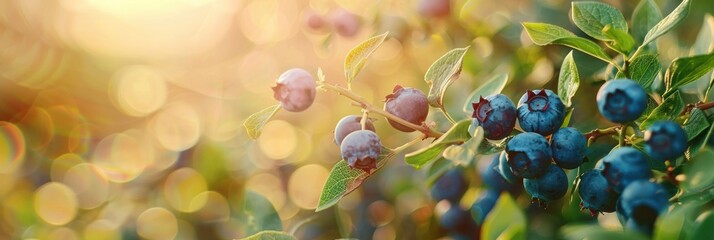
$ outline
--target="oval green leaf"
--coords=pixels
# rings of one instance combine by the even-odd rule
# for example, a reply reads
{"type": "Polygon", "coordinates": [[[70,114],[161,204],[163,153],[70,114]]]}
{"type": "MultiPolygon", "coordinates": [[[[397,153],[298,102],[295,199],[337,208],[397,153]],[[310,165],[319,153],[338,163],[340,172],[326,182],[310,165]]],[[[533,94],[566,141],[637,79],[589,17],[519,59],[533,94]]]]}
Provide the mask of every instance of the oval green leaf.
{"type": "Polygon", "coordinates": [[[704,112],[698,108],[694,108],[691,113],[690,117],[684,122],[683,127],[690,141],[697,137],[697,136],[708,128],[710,124],[704,112]]]}
{"type": "Polygon", "coordinates": [[[447,88],[459,77],[462,67],[463,59],[469,47],[457,48],[448,52],[433,63],[429,68],[425,74],[424,79],[430,86],[429,92],[427,98],[429,103],[432,107],[443,108],[443,95],[447,88]]]}
{"type": "Polygon", "coordinates": [[[666,90],[664,96],[668,96],[668,94],[678,89],[679,87],[692,82],[702,77],[714,69],[714,52],[707,54],[675,59],[668,68],[665,75],[665,82],[666,90]]]}
{"type": "Polygon", "coordinates": [[[625,33],[628,33],[628,27],[623,15],[619,10],[610,5],[601,2],[585,1],[572,2],[572,19],[576,26],[593,38],[603,41],[611,41],[616,40],[607,34],[604,34],[603,31],[608,25],[615,29],[619,30],[625,33]]]}
{"type": "Polygon", "coordinates": [[[245,223],[242,227],[243,232],[247,235],[251,235],[268,230],[281,231],[283,227],[281,220],[277,212],[268,199],[259,194],[252,191],[245,191],[238,206],[242,207],[238,210],[238,220],[245,223]]]}
{"type": "Polygon", "coordinates": [[[638,56],[631,60],[629,67],[630,74],[630,78],[642,86],[646,91],[650,90],[652,84],[657,76],[660,72],[661,66],[659,61],[657,55],[651,54],[644,54],[638,56]]]}
{"type": "Polygon", "coordinates": [[[572,103],[572,98],[578,90],[580,81],[577,67],[573,58],[573,52],[571,51],[564,59],[560,69],[558,81],[558,95],[564,103],[566,107],[570,107],[572,103]]]}
{"type": "MultiPolygon", "coordinates": [[[[315,211],[318,212],[326,209],[336,204],[339,200],[359,187],[372,174],[360,169],[353,169],[343,160],[339,160],[333,167],[323,188],[315,211]]],[[[380,157],[377,161],[377,168],[372,173],[382,168],[388,161],[397,157],[400,153],[383,148],[380,157]]]]}
{"type": "Polygon", "coordinates": [[[526,219],[521,209],[520,208],[509,194],[504,192],[500,196],[492,211],[486,216],[482,227],[481,238],[484,239],[511,239],[516,236],[520,239],[525,239],[526,223],[526,219]]]}
{"type": "Polygon", "coordinates": [[[260,135],[265,124],[281,109],[280,104],[276,104],[278,105],[271,106],[253,114],[246,119],[243,124],[250,139],[257,139],[260,135]]]}
{"type": "Polygon", "coordinates": [[[672,95],[665,99],[662,104],[658,106],[644,119],[640,125],[640,129],[646,129],[650,126],[655,122],[659,120],[671,120],[675,117],[679,115],[685,106],[682,98],[678,91],[672,95]]]}
{"type": "Polygon", "coordinates": [[[479,155],[478,148],[483,140],[484,134],[482,127],[478,127],[474,132],[473,136],[462,144],[460,145],[453,145],[449,146],[443,151],[442,156],[447,159],[452,161],[456,164],[464,166],[469,166],[476,157],[478,153],[479,155]]]}
{"type": "Polygon", "coordinates": [[[661,11],[658,7],[653,0],[641,0],[638,4],[633,12],[632,19],[632,27],[631,31],[635,39],[639,42],[643,41],[648,31],[654,27],[662,18],[663,16],[661,11]]]}
{"type": "Polygon", "coordinates": [[[689,11],[690,4],[691,0],[684,0],[668,15],[660,21],[648,31],[645,37],[641,46],[647,45],[666,33],[678,25],[684,20],[687,15],[689,11]]]}
{"type": "Polygon", "coordinates": [[[427,164],[441,157],[441,153],[449,146],[453,144],[459,144],[467,141],[470,137],[468,130],[471,123],[471,119],[467,119],[458,122],[451,127],[447,132],[428,146],[419,150],[405,155],[405,162],[410,165],[418,169],[427,164]]]}
{"type": "Polygon", "coordinates": [[[387,36],[388,32],[383,33],[383,34],[376,36],[370,38],[361,43],[354,48],[350,50],[345,59],[344,66],[345,76],[350,87],[352,81],[358,74],[364,66],[369,56],[383,43],[387,36]]]}
{"type": "Polygon", "coordinates": [[[529,23],[527,22],[522,24],[526,30],[530,38],[538,45],[557,44],[567,46],[585,53],[599,59],[611,64],[616,64],[604,51],[599,45],[587,39],[578,37],[574,34],[561,27],[554,25],[542,23],[529,23]]]}

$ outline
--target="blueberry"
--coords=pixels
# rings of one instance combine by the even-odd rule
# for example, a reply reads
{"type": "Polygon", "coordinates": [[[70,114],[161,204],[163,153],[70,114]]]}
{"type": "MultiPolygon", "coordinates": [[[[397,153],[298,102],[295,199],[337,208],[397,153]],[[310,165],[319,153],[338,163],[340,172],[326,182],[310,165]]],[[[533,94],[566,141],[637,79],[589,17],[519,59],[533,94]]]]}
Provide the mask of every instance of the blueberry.
{"type": "Polygon", "coordinates": [[[437,180],[431,188],[431,194],[432,198],[436,201],[440,201],[445,199],[452,202],[458,202],[460,198],[464,195],[468,187],[468,183],[466,178],[464,176],[463,169],[459,168],[455,168],[448,171],[442,176],[437,180]]]}
{"type": "Polygon", "coordinates": [[[272,88],[274,92],[274,98],[280,102],[283,109],[292,112],[298,112],[303,111],[309,107],[314,101],[316,93],[316,84],[312,75],[303,69],[294,68],[288,70],[280,75],[276,85],[272,88]]]}
{"type": "Polygon", "coordinates": [[[562,128],[556,131],[553,135],[551,141],[552,153],[554,162],[559,166],[565,169],[574,169],[581,165],[585,156],[587,148],[587,141],[584,135],[580,133],[577,129],[570,127],[562,128]]]}
{"type": "Polygon", "coordinates": [[[652,228],[657,216],[665,212],[668,207],[668,198],[666,190],[661,185],[645,180],[641,180],[633,182],[626,187],[622,194],[621,199],[622,208],[624,215],[629,217],[628,226],[632,220],[634,226],[642,226],[645,231],[644,233],[651,234],[652,228]]]}
{"type": "Polygon", "coordinates": [[[551,164],[547,166],[547,171],[539,177],[534,179],[524,179],[523,183],[526,190],[533,198],[533,202],[537,202],[544,206],[547,202],[562,198],[568,190],[568,181],[565,172],[559,167],[554,164],[551,164]]]}
{"type": "MultiPolygon", "coordinates": [[[[426,96],[420,90],[413,88],[404,88],[396,84],[392,93],[386,96],[384,108],[386,111],[413,124],[420,125],[423,123],[427,116],[429,108],[426,96]]],[[[405,132],[411,132],[415,130],[403,125],[388,119],[389,124],[396,129],[405,132]]]]}
{"type": "Polygon", "coordinates": [[[418,12],[423,16],[433,18],[442,18],[446,17],[450,14],[451,8],[451,0],[420,0],[418,3],[418,12]]]}
{"type": "Polygon", "coordinates": [[[457,204],[452,203],[449,209],[439,218],[439,222],[441,226],[445,229],[449,231],[458,232],[465,232],[474,227],[473,221],[469,211],[459,208],[461,207],[457,204]]]}
{"type": "Polygon", "coordinates": [[[353,168],[357,168],[369,172],[376,168],[376,162],[380,155],[382,146],[379,138],[375,132],[368,130],[357,130],[347,135],[343,140],[340,146],[341,153],[344,160],[346,160],[349,166],[353,168]]]}
{"type": "Polygon", "coordinates": [[[496,169],[501,176],[506,180],[511,183],[515,183],[520,184],[522,180],[520,177],[514,175],[508,163],[507,157],[507,153],[506,151],[502,151],[499,156],[498,161],[499,161],[498,165],[496,169]]]}
{"type": "Polygon", "coordinates": [[[594,216],[598,212],[611,212],[615,211],[618,195],[613,190],[606,179],[602,174],[600,170],[592,169],[581,176],[579,185],[578,186],[578,192],[581,199],[581,207],[590,211],[591,215],[594,216]]]}
{"type": "Polygon", "coordinates": [[[527,132],[525,133],[521,133],[513,137],[506,145],[507,160],[512,172],[517,176],[525,178],[535,178],[546,172],[551,160],[551,149],[546,139],[541,135],[534,133],[527,132]]]}
{"type": "Polygon", "coordinates": [[[488,190],[479,198],[472,204],[471,209],[471,215],[473,219],[477,224],[477,225],[481,225],[484,221],[486,217],[494,207],[499,197],[499,192],[488,190]]]}
{"type": "Polygon", "coordinates": [[[600,87],[596,97],[599,112],[608,120],[617,123],[626,123],[637,119],[645,111],[647,103],[647,95],[644,89],[637,83],[629,79],[618,79],[608,81],[600,87]]]}
{"type": "Polygon", "coordinates": [[[516,110],[514,105],[509,98],[502,94],[495,94],[485,98],[481,97],[478,103],[472,103],[474,111],[471,117],[475,118],[484,129],[485,133],[485,138],[493,140],[499,140],[509,136],[515,125],[516,119],[516,110]]]}
{"type": "Polygon", "coordinates": [[[361,21],[360,17],[351,12],[344,9],[336,9],[331,13],[330,18],[332,22],[333,27],[337,34],[344,37],[350,37],[355,36],[358,32],[361,26],[361,21]]]}
{"type": "Polygon", "coordinates": [[[551,134],[561,127],[565,118],[565,106],[557,95],[550,90],[529,90],[523,95],[519,101],[517,110],[518,112],[518,119],[521,127],[524,131],[531,132],[535,132],[540,134],[546,136],[551,134]]]}
{"type": "Polygon", "coordinates": [[[651,125],[644,133],[645,147],[645,151],[653,158],[661,160],[673,160],[683,155],[687,148],[687,134],[679,124],[671,121],[658,121],[651,125]]]}
{"type": "Polygon", "coordinates": [[[306,10],[303,14],[304,26],[305,24],[306,28],[312,31],[320,31],[325,29],[327,24],[323,18],[323,17],[314,11],[310,10],[306,10]]]}
{"type": "Polygon", "coordinates": [[[499,164],[499,159],[501,154],[494,157],[484,161],[479,162],[478,166],[480,171],[481,178],[485,186],[494,191],[499,192],[505,191],[512,192],[517,192],[518,186],[509,182],[499,173],[497,169],[499,164]]]}
{"type": "Polygon", "coordinates": [[[651,236],[654,230],[654,221],[650,222],[649,221],[642,223],[638,222],[634,219],[630,219],[626,221],[624,228],[628,231],[634,231],[645,234],[651,236]]]}
{"type": "MultiPolygon", "coordinates": [[[[355,131],[362,129],[360,121],[363,117],[355,115],[350,115],[342,118],[337,124],[334,131],[334,142],[339,146],[344,138],[349,134],[355,131]]],[[[375,128],[371,120],[368,118],[365,125],[365,129],[370,131],[375,132],[375,128]]]]}
{"type": "Polygon", "coordinates": [[[631,147],[621,147],[613,150],[596,164],[595,168],[602,171],[602,173],[616,192],[620,193],[627,185],[634,181],[648,179],[652,176],[648,163],[644,155],[637,150],[631,147]]]}

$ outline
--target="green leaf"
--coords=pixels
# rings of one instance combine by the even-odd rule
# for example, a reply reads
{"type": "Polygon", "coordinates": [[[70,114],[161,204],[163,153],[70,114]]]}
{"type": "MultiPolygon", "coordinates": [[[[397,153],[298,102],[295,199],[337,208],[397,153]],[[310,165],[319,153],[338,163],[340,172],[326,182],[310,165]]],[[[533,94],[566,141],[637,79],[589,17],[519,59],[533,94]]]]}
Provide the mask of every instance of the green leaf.
{"type": "Polygon", "coordinates": [[[687,207],[683,208],[677,208],[667,214],[662,215],[656,219],[653,237],[654,240],[681,239],[683,238],[682,232],[682,228],[685,222],[685,212],[687,207]]]}
{"type": "Polygon", "coordinates": [[[578,37],[574,34],[558,26],[544,23],[529,23],[527,22],[522,24],[526,30],[529,36],[536,44],[541,46],[551,44],[557,44],[567,46],[583,52],[611,64],[615,64],[599,45],[587,39],[578,37]]]}
{"type": "Polygon", "coordinates": [[[479,154],[478,147],[481,143],[483,139],[484,132],[482,127],[477,127],[472,137],[461,145],[453,145],[449,146],[444,150],[442,154],[444,158],[450,160],[459,165],[467,166],[475,159],[477,154],[479,154]]]}
{"type": "Polygon", "coordinates": [[[639,42],[643,41],[648,31],[654,27],[663,17],[662,13],[658,7],[653,0],[641,0],[633,12],[632,19],[632,33],[635,39],[639,42]]]}
{"type": "MultiPolygon", "coordinates": [[[[709,53],[714,51],[714,19],[711,15],[707,14],[705,18],[696,40],[690,51],[692,55],[699,55],[709,53]]],[[[697,93],[700,101],[706,101],[709,93],[711,84],[714,83],[714,78],[711,73],[706,74],[697,80],[685,86],[692,91],[697,93]]]]}
{"type": "Polygon", "coordinates": [[[430,86],[429,92],[427,98],[429,103],[432,107],[443,108],[443,97],[446,90],[459,76],[462,68],[463,59],[469,47],[457,48],[448,52],[433,63],[426,72],[424,79],[430,86]]]}
{"type": "Polygon", "coordinates": [[[684,109],[685,105],[679,93],[680,92],[676,92],[664,100],[662,104],[655,108],[648,116],[645,120],[643,120],[640,126],[641,129],[646,129],[650,126],[655,122],[659,120],[671,120],[675,117],[679,115],[683,109],[684,109]]]}
{"type": "Polygon", "coordinates": [[[482,226],[481,239],[513,239],[512,237],[517,236],[521,239],[525,239],[526,225],[526,220],[525,216],[520,208],[508,193],[502,193],[498,199],[493,209],[486,217],[482,226]]]}
{"type": "Polygon", "coordinates": [[[455,166],[454,162],[448,160],[442,157],[433,162],[433,163],[429,168],[427,171],[427,178],[426,180],[427,186],[431,187],[434,183],[440,177],[455,166]]]}
{"type": "Polygon", "coordinates": [[[665,75],[665,84],[666,88],[665,95],[666,96],[668,92],[671,92],[677,89],[681,86],[694,81],[702,77],[714,69],[714,52],[707,54],[675,59],[668,68],[665,75]]]}
{"type": "MultiPolygon", "coordinates": [[[[315,211],[318,212],[326,209],[336,204],[339,200],[359,187],[372,174],[360,169],[352,168],[343,160],[339,160],[333,167],[324,186],[319,199],[318,205],[315,211]]],[[[388,161],[397,157],[400,153],[383,148],[380,157],[377,161],[377,169],[373,170],[373,172],[382,168],[388,161]]]]}
{"type": "MultiPolygon", "coordinates": [[[[711,173],[711,169],[714,169],[714,152],[712,149],[705,149],[692,158],[684,168],[684,173],[686,177],[687,181],[681,181],[681,187],[685,190],[685,194],[698,192],[714,184],[714,174],[711,173]]],[[[703,201],[705,199],[699,199],[703,201]]]]}
{"type": "Polygon", "coordinates": [[[364,66],[368,58],[383,42],[387,38],[388,32],[383,33],[383,34],[376,36],[370,38],[361,43],[354,48],[350,50],[345,59],[344,66],[345,77],[346,77],[349,86],[354,78],[355,78],[364,66]]]}
{"type": "Polygon", "coordinates": [[[691,239],[707,239],[714,235],[714,214],[706,214],[708,215],[702,217],[701,219],[697,219],[696,224],[696,230],[695,230],[691,239]]]}
{"type": "Polygon", "coordinates": [[[494,154],[500,152],[505,148],[507,143],[512,137],[513,136],[510,136],[500,141],[482,141],[478,148],[478,153],[481,155],[487,155],[494,154]]]}
{"type": "Polygon", "coordinates": [[[245,191],[239,205],[237,205],[243,207],[238,210],[238,220],[245,223],[242,227],[243,232],[247,235],[252,235],[259,232],[269,230],[282,231],[282,224],[281,219],[269,200],[259,194],[252,191],[245,191]]]}
{"type": "Polygon", "coordinates": [[[274,231],[262,231],[260,232],[245,238],[240,239],[242,240],[296,240],[296,238],[284,232],[274,231]]]}
{"type": "Polygon", "coordinates": [[[462,110],[467,113],[473,112],[472,103],[478,102],[479,98],[501,93],[501,92],[505,87],[508,81],[508,74],[499,74],[492,77],[485,82],[479,87],[472,92],[467,99],[468,99],[465,103],[462,110]]]}
{"type": "Polygon", "coordinates": [[[568,127],[571,119],[572,118],[572,114],[574,110],[574,108],[570,107],[568,108],[566,108],[566,114],[562,126],[561,124],[561,128],[568,127]]]}
{"type": "Polygon", "coordinates": [[[281,109],[280,104],[276,104],[278,105],[271,106],[253,114],[246,119],[243,124],[247,132],[248,136],[252,139],[256,139],[260,136],[262,129],[267,122],[281,109]]]}
{"type": "Polygon", "coordinates": [[[630,74],[630,78],[635,81],[642,86],[645,90],[649,91],[653,82],[659,73],[661,68],[657,55],[651,54],[644,54],[638,56],[631,60],[629,67],[630,74]]]}
{"type": "Polygon", "coordinates": [[[570,107],[572,103],[572,98],[578,90],[580,81],[578,70],[571,51],[565,58],[561,66],[559,74],[558,88],[558,95],[564,103],[566,107],[570,107]]]}
{"type": "Polygon", "coordinates": [[[405,155],[405,159],[406,163],[418,169],[427,164],[441,157],[441,154],[449,145],[461,143],[469,139],[470,135],[468,131],[471,121],[469,118],[458,122],[452,126],[453,127],[427,147],[421,149],[415,152],[409,153],[405,155]]]}
{"type": "Polygon", "coordinates": [[[684,0],[668,15],[660,21],[648,31],[645,37],[641,46],[647,45],[672,29],[682,22],[688,14],[690,4],[690,0],[684,0]]]}
{"type": "Polygon", "coordinates": [[[564,226],[560,229],[562,235],[564,239],[572,240],[591,239],[617,239],[640,240],[644,240],[649,239],[635,231],[631,231],[613,230],[605,229],[600,226],[596,224],[590,224],[588,225],[568,225],[564,226]]]}
{"type": "Polygon", "coordinates": [[[710,124],[704,112],[698,108],[694,108],[691,113],[690,117],[684,122],[683,127],[688,137],[688,140],[692,140],[696,137],[702,132],[708,128],[709,128],[710,124]]]}
{"type": "Polygon", "coordinates": [[[694,139],[690,141],[690,144],[688,149],[685,153],[686,158],[689,159],[695,158],[697,154],[701,152],[701,151],[707,143],[710,138],[714,136],[714,124],[711,124],[711,125],[706,133],[707,134],[701,134],[694,139]]]}
{"type": "Polygon", "coordinates": [[[607,44],[610,48],[624,55],[627,55],[633,49],[635,45],[635,41],[633,37],[625,31],[611,27],[611,25],[606,25],[603,29],[603,34],[613,39],[607,44]]]}
{"type": "Polygon", "coordinates": [[[596,39],[603,41],[610,41],[615,40],[603,32],[606,26],[610,26],[615,29],[621,30],[622,32],[627,33],[628,29],[627,23],[619,10],[610,5],[601,2],[583,1],[572,2],[572,19],[576,26],[588,35],[596,39]]]}

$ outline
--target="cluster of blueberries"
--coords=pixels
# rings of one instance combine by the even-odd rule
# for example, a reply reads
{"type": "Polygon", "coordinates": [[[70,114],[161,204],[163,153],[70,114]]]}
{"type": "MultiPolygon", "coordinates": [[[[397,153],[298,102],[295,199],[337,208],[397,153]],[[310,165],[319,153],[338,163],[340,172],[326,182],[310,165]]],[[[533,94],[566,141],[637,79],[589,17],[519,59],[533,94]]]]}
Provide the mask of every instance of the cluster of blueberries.
{"type": "MultiPolygon", "coordinates": [[[[562,198],[568,190],[568,181],[564,169],[573,169],[579,167],[585,158],[587,147],[587,138],[574,128],[567,127],[561,128],[565,117],[565,107],[559,97],[550,90],[532,90],[524,94],[516,107],[506,96],[499,94],[486,97],[473,104],[473,128],[480,126],[484,129],[484,137],[491,140],[501,140],[511,135],[517,120],[523,132],[515,135],[507,142],[505,150],[494,158],[480,174],[487,189],[480,198],[473,203],[471,210],[473,219],[479,224],[493,207],[500,192],[507,191],[514,195],[521,181],[526,191],[532,196],[533,202],[545,207],[547,202],[562,198]]],[[[670,195],[662,185],[651,181],[652,175],[646,155],[633,147],[622,146],[613,150],[597,163],[595,168],[581,175],[578,189],[582,209],[587,210],[594,216],[601,212],[617,212],[618,217],[626,228],[651,234],[657,216],[666,211],[670,195]]],[[[647,95],[640,85],[629,79],[610,80],[601,87],[597,95],[597,102],[600,113],[610,121],[623,124],[631,122],[640,117],[646,108],[647,95]]],[[[653,123],[644,133],[645,151],[652,159],[661,161],[674,160],[683,155],[687,146],[687,135],[679,124],[666,120],[653,123]]],[[[444,199],[442,191],[449,188],[465,191],[465,187],[459,184],[448,186],[444,184],[461,181],[452,180],[454,172],[440,178],[432,189],[432,197],[436,200],[444,199]]],[[[453,217],[447,214],[441,218],[453,217]]],[[[445,223],[453,220],[441,220],[445,223]]]]}
{"type": "MultiPolygon", "coordinates": [[[[469,229],[480,224],[493,206],[502,191],[514,192],[521,183],[534,202],[545,208],[547,202],[562,198],[568,190],[568,179],[563,169],[575,169],[583,163],[587,150],[587,138],[575,128],[562,127],[565,118],[566,107],[558,96],[550,90],[529,90],[520,99],[517,107],[505,95],[497,94],[486,97],[473,104],[473,116],[472,129],[479,126],[483,127],[485,139],[500,140],[509,137],[514,130],[517,121],[523,131],[509,139],[503,152],[494,158],[480,175],[488,189],[473,205],[471,211],[472,218],[468,218],[468,212],[460,208],[458,202],[468,187],[460,169],[452,170],[437,180],[431,192],[433,199],[452,201],[451,207],[441,218],[442,225],[458,233],[459,229],[469,229]]],[[[651,234],[656,217],[667,209],[670,195],[662,185],[651,181],[653,176],[647,156],[658,161],[672,161],[683,155],[687,147],[687,134],[679,124],[666,120],[654,122],[644,133],[645,154],[632,147],[620,146],[598,161],[595,168],[582,174],[578,188],[582,207],[592,214],[617,211],[618,216],[627,228],[651,234]]],[[[376,169],[376,163],[382,150],[382,146],[371,119],[351,114],[340,120],[335,128],[334,141],[340,148],[342,156],[349,166],[369,172],[376,169]]],[[[603,84],[597,94],[598,111],[611,122],[623,124],[623,128],[641,116],[646,108],[648,96],[640,85],[630,79],[614,79],[603,84]]],[[[274,88],[274,97],[281,102],[281,108],[295,112],[303,111],[313,103],[316,91],[316,84],[313,77],[303,69],[291,69],[282,74],[274,88]]],[[[430,108],[423,92],[414,88],[405,88],[397,85],[391,94],[387,95],[384,107],[385,111],[412,124],[422,126],[430,108]]],[[[415,130],[388,118],[389,125],[400,131],[411,132],[415,130]]]]}

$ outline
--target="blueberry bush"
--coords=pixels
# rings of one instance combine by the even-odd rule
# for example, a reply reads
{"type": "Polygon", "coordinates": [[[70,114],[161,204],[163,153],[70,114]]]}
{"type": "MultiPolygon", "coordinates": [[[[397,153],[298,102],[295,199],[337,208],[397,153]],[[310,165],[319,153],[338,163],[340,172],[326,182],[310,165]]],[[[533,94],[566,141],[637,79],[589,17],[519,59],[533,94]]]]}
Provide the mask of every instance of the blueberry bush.
{"type": "MultiPolygon", "coordinates": [[[[262,127],[282,109],[294,112],[304,111],[313,103],[316,94],[335,94],[345,98],[344,104],[355,106],[355,115],[346,116],[335,124],[334,141],[338,146],[318,146],[322,148],[338,148],[340,153],[324,185],[315,210],[319,212],[329,209],[367,182],[385,166],[400,160],[426,175],[426,182],[420,183],[441,211],[433,218],[437,228],[421,238],[448,236],[455,239],[524,239],[528,236],[565,238],[672,239],[710,237],[714,221],[711,213],[714,188],[713,122],[711,89],[714,84],[714,26],[710,17],[705,20],[690,51],[669,61],[662,57],[657,39],[680,26],[686,19],[695,0],[683,0],[664,15],[654,0],[641,0],[629,14],[605,2],[591,1],[573,1],[568,14],[574,26],[560,26],[543,22],[522,22],[523,37],[548,50],[573,50],[565,56],[553,83],[545,82],[519,93],[504,90],[517,87],[514,78],[525,77],[515,69],[515,75],[495,71],[478,83],[468,96],[449,97],[450,87],[465,74],[474,75],[480,70],[472,65],[474,56],[469,54],[477,45],[456,47],[435,60],[423,75],[427,89],[395,82],[392,93],[384,93],[384,104],[371,102],[353,87],[375,51],[389,38],[399,38],[400,32],[384,32],[359,43],[344,58],[344,76],[328,76],[316,65],[314,71],[291,69],[280,76],[273,90],[278,103],[254,114],[243,123],[250,137],[259,139],[262,127]],[[413,139],[397,146],[387,146],[382,139],[389,138],[372,123],[383,120],[398,131],[392,134],[407,134],[413,139]],[[581,119],[600,121],[595,127],[576,124],[581,119]],[[557,233],[540,233],[538,228],[556,229],[557,233]],[[603,219],[617,219],[615,226],[603,219]]],[[[452,2],[445,0],[419,0],[418,11],[424,18],[448,18],[452,2]]],[[[360,23],[347,11],[333,15],[337,34],[352,37],[360,23]]],[[[272,230],[259,232],[248,238],[269,237],[291,239],[291,233],[272,230]]],[[[316,30],[324,26],[321,20],[310,14],[306,24],[316,30]]]]}

